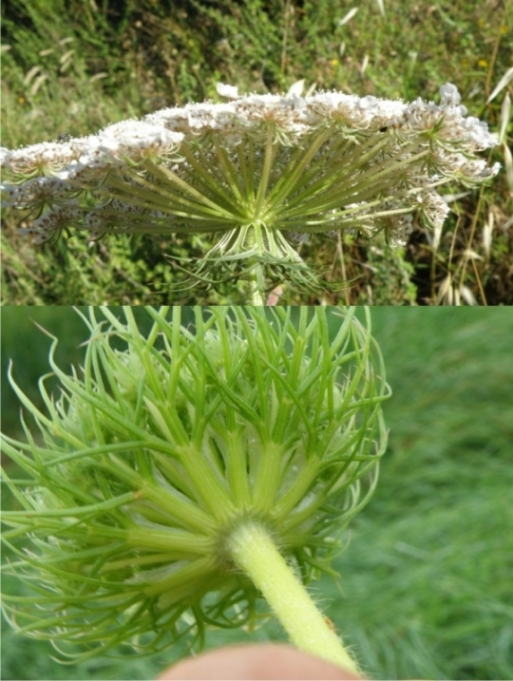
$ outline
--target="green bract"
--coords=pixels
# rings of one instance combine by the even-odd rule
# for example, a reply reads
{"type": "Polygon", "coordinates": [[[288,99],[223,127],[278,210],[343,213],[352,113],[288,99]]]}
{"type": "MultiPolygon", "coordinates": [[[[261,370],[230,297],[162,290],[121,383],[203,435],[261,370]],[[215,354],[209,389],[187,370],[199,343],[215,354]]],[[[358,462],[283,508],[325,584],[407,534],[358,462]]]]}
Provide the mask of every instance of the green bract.
{"type": "Polygon", "coordinates": [[[39,411],[12,381],[22,404],[34,417],[40,432],[34,436],[24,424],[27,443],[4,437],[3,451],[24,470],[24,479],[4,477],[22,509],[4,512],[4,541],[18,557],[6,568],[32,587],[33,597],[4,596],[4,609],[10,621],[24,633],[51,639],[66,657],[77,652],[63,644],[84,644],[86,658],[126,642],[139,652],[162,650],[188,631],[200,640],[206,623],[224,627],[240,626],[253,620],[258,593],[233,548],[248,526],[266,534],[307,583],[319,569],[326,571],[342,530],[367,500],[377,481],[378,463],[387,442],[380,404],[389,394],[379,349],[371,336],[369,313],[365,327],[355,318],[355,309],[336,311],[332,309],[194,308],[195,324],[189,329],[181,321],[182,308],[145,309],[152,322],[148,333],[141,332],[130,308],[125,308],[123,322],[108,308],[101,309],[105,322],[92,307],[86,320],[91,332],[83,368],[69,376],[54,363],[55,338],[50,356],[50,366],[61,382],[62,393],[56,402],[45,390],[45,376],[40,384],[48,415],[39,411]],[[29,548],[18,547],[17,541],[29,539],[29,548]]]}

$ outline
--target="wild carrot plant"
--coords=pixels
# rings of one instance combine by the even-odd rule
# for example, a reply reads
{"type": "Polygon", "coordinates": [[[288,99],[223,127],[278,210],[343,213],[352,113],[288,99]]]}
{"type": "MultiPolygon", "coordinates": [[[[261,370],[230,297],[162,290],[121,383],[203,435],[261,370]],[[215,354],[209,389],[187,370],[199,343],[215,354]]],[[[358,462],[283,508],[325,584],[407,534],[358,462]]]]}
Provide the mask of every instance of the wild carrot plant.
{"type": "Polygon", "coordinates": [[[379,460],[385,451],[387,436],[380,405],[389,395],[381,353],[371,334],[369,311],[364,324],[357,320],[354,309],[300,308],[296,320],[292,308],[196,308],[194,329],[183,326],[180,308],[146,308],[152,327],[143,334],[130,308],[124,309],[124,320],[102,307],[103,322],[93,307],[85,320],[91,331],[83,367],[66,375],[54,361],[55,338],[50,355],[51,370],[60,380],[61,392],[57,400],[45,390],[46,376],[39,383],[47,412],[39,411],[10,378],[22,404],[38,426],[34,434],[23,420],[26,442],[3,437],[3,451],[24,472],[20,478],[5,470],[2,478],[17,500],[13,510],[5,511],[3,540],[13,558],[5,568],[31,588],[28,596],[4,595],[3,608],[8,620],[23,634],[51,640],[63,659],[89,658],[127,643],[139,654],[166,649],[184,635],[201,644],[206,626],[243,627],[263,618],[256,601],[263,595],[296,646],[352,670],[357,666],[303,587],[321,571],[330,572],[330,559],[340,548],[342,533],[348,522],[365,505],[377,482],[379,460]]]}
{"type": "Polygon", "coordinates": [[[467,116],[456,87],[448,83],[440,88],[441,104],[416,99],[413,103],[329,92],[302,95],[303,81],[299,81],[284,95],[239,95],[237,88],[219,83],[218,92],[227,102],[194,104],[164,109],[139,120],[119,122],[87,137],[38,144],[16,150],[2,149],[4,204],[22,211],[33,224],[24,230],[35,235],[36,243],[54,239],[71,226],[84,230],[94,239],[110,234],[204,234],[216,239],[211,249],[194,268],[189,260],[178,265],[189,274],[189,287],[199,283],[212,288],[226,282],[246,281],[248,303],[264,304],[268,292],[278,285],[290,283],[300,290],[319,290],[323,285],[318,273],[305,264],[294,246],[314,233],[359,232],[371,238],[382,231],[390,243],[404,243],[413,229],[413,216],[418,213],[431,230],[435,248],[449,209],[438,188],[452,181],[471,188],[498,173],[498,163],[492,166],[475,155],[498,142],[479,119],[467,116]]]}

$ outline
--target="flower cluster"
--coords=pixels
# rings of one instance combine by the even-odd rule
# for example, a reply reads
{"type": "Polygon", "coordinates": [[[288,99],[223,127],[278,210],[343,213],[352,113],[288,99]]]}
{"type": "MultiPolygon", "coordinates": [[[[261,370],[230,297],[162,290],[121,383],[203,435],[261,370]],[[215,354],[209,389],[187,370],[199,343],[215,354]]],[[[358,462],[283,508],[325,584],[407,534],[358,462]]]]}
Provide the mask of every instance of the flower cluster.
{"type": "Polygon", "coordinates": [[[146,308],[150,328],[142,332],[131,308],[124,309],[125,321],[103,307],[104,321],[92,307],[87,321],[91,332],[82,374],[67,375],[54,361],[55,339],[49,360],[63,390],[57,401],[47,393],[45,379],[39,382],[47,413],[38,410],[13,382],[14,388],[40,430],[36,439],[23,421],[27,441],[20,442],[4,436],[1,450],[24,470],[20,480],[2,476],[20,504],[2,515],[7,528],[1,535],[13,559],[5,570],[21,578],[35,593],[22,596],[4,595],[3,607],[10,622],[26,634],[50,639],[68,655],[67,644],[84,644],[87,658],[126,642],[140,651],[163,649],[194,628],[200,638],[206,623],[224,627],[241,626],[254,618],[257,591],[245,575],[235,569],[230,544],[241,528],[257,525],[272,537],[283,555],[292,559],[306,584],[319,568],[327,570],[341,531],[372,493],[387,437],[380,404],[389,396],[380,350],[371,335],[368,310],[365,325],[356,319],[356,309],[274,309],[269,315],[260,307],[221,307],[194,308],[194,328],[183,325],[181,307],[155,309],[146,308]]]}
{"type": "Polygon", "coordinates": [[[391,242],[404,242],[412,228],[412,215],[417,212],[439,235],[446,213],[437,188],[452,180],[471,187],[497,174],[498,163],[491,167],[475,154],[496,145],[496,137],[488,132],[486,124],[467,115],[454,84],[446,84],[440,88],[441,104],[419,100],[410,103],[331,92],[303,96],[296,85],[284,96],[268,94],[240,96],[234,86],[218,85],[218,93],[229,100],[223,103],[202,103],[164,109],[143,118],[114,124],[94,135],[58,143],[43,143],[16,150],[1,149],[4,204],[29,211],[33,221],[31,229],[39,243],[57,237],[65,225],[85,229],[95,238],[110,233],[209,233],[222,235],[199,268],[198,277],[206,279],[220,268],[230,277],[245,269],[260,268],[264,274],[259,286],[278,268],[288,266],[302,277],[306,270],[287,234],[357,230],[372,236],[382,230],[391,242]]]}

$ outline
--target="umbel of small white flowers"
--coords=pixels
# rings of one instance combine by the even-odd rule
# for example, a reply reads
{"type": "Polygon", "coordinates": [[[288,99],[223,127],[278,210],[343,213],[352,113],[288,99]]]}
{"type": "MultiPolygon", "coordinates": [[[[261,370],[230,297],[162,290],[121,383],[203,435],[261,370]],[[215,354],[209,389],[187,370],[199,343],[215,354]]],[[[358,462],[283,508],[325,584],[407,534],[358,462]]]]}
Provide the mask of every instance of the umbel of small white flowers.
{"type": "Polygon", "coordinates": [[[197,268],[194,277],[210,286],[224,280],[249,279],[252,302],[258,304],[266,290],[289,278],[301,286],[314,286],[318,278],[303,262],[293,246],[299,232],[302,238],[311,233],[354,229],[371,237],[382,230],[390,243],[404,243],[412,229],[415,212],[432,228],[435,246],[449,208],[437,190],[445,183],[456,182],[471,187],[497,174],[500,164],[490,165],[475,155],[498,142],[485,123],[467,115],[456,87],[448,82],[440,88],[441,104],[419,100],[410,103],[327,91],[302,97],[303,82],[299,80],[286,95],[239,95],[236,87],[219,84],[217,88],[225,103],[206,102],[161,110],[140,120],[129,120],[111,125],[94,135],[61,142],[46,142],[15,150],[1,148],[4,205],[27,211],[33,225],[24,231],[35,235],[36,244],[57,238],[69,226],[85,230],[91,238],[123,233],[172,234],[211,233],[216,242],[197,268]]]}

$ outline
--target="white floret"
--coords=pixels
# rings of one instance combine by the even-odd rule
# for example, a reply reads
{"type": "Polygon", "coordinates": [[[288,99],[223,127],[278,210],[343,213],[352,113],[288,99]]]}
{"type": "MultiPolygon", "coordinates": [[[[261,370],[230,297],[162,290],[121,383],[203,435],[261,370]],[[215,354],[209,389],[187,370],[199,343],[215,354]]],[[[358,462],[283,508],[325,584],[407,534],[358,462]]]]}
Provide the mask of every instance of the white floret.
{"type": "Polygon", "coordinates": [[[456,86],[450,83],[446,83],[440,87],[439,92],[443,106],[458,106],[461,100],[461,97],[458,90],[456,86]]]}
{"type": "Polygon", "coordinates": [[[237,87],[221,83],[217,83],[216,87],[217,93],[221,96],[231,99],[238,99],[240,95],[239,95],[237,87]]]}

